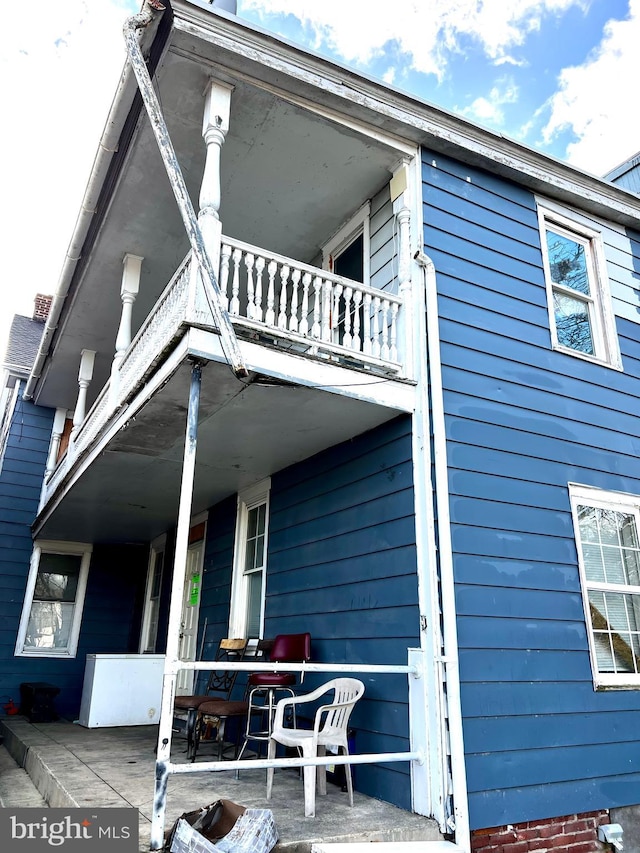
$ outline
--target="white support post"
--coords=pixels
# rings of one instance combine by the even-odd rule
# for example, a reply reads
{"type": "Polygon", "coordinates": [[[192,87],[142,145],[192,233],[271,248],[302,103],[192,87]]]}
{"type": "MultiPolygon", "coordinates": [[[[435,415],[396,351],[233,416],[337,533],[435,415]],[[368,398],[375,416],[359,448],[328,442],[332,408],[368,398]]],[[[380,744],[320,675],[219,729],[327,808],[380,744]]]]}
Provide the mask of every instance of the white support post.
{"type": "Polygon", "coordinates": [[[413,363],[413,305],[411,271],[411,232],[410,228],[411,214],[410,210],[404,203],[397,212],[397,218],[399,238],[398,278],[399,282],[399,294],[403,300],[398,322],[398,341],[401,353],[400,358],[406,377],[413,377],[414,368],[413,363]]]}
{"type": "MultiPolygon", "coordinates": [[[[416,667],[417,673],[408,675],[409,703],[410,751],[422,753],[423,761],[411,761],[411,768],[412,811],[418,814],[438,816],[444,813],[443,803],[434,806],[432,799],[434,792],[430,773],[432,764],[429,760],[429,720],[427,712],[428,704],[424,649],[408,649],[408,665],[416,667]]],[[[439,788],[437,780],[433,780],[436,792],[439,788]]],[[[437,748],[438,740],[437,735],[433,740],[437,748]]]]}
{"type": "Polygon", "coordinates": [[[73,441],[85,418],[86,408],[87,391],[93,375],[94,364],[96,352],[84,348],[81,352],[81,357],[78,378],[79,392],[73,418],[73,426],[71,434],[71,441],[73,441]]]}
{"type": "Polygon", "coordinates": [[[179,661],[179,640],[184,582],[185,582],[196,456],[198,415],[201,383],[201,365],[195,362],[192,367],[179,505],[167,637],[161,711],[158,736],[155,791],[151,833],[151,850],[157,850],[163,847],[164,841],[163,835],[167,787],[169,772],[174,700],[179,661]]]}
{"type": "MultiPolygon", "coordinates": [[[[231,93],[234,87],[211,79],[206,90],[202,134],[206,147],[206,158],[199,198],[198,224],[202,234],[203,241],[215,272],[219,271],[222,229],[219,213],[221,200],[221,184],[220,163],[221,149],[229,129],[231,93]]],[[[197,263],[192,262],[190,289],[190,306],[193,311],[196,303],[195,295],[200,275],[197,263]]]]}
{"type": "Polygon", "coordinates": [[[45,477],[49,477],[55,469],[57,463],[58,453],[67,415],[67,410],[63,408],[57,408],[55,414],[53,423],[51,440],[45,473],[45,477]]]}

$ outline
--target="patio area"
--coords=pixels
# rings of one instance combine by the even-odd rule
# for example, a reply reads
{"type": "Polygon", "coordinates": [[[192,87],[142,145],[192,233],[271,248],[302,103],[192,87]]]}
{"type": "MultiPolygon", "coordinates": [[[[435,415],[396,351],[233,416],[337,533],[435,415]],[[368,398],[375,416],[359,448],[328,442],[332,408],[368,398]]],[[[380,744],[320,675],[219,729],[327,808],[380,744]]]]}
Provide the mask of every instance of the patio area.
{"type": "MultiPolygon", "coordinates": [[[[52,807],[135,807],[140,812],[140,851],[148,851],[153,802],[157,726],[126,727],[89,729],[64,720],[52,723],[32,724],[22,717],[2,717],[0,728],[6,749],[20,767],[24,767],[47,804],[52,807]]],[[[435,853],[442,838],[434,821],[399,809],[389,804],[355,793],[353,809],[349,806],[348,795],[335,785],[327,784],[327,797],[317,797],[316,818],[304,818],[303,789],[298,773],[292,770],[276,770],[272,801],[266,801],[265,771],[248,769],[236,780],[234,772],[183,774],[170,778],[167,798],[166,829],[183,812],[206,805],[222,797],[249,807],[272,808],[280,839],[274,853],[310,853],[314,842],[406,842],[425,842],[424,849],[435,853]]],[[[172,748],[172,760],[184,762],[185,741],[176,738],[172,748]]],[[[354,767],[356,786],[358,772],[367,772],[366,764],[354,767]]],[[[7,801],[5,794],[5,807],[27,804],[7,801]]],[[[202,761],[210,758],[207,748],[202,750],[202,761]]]]}

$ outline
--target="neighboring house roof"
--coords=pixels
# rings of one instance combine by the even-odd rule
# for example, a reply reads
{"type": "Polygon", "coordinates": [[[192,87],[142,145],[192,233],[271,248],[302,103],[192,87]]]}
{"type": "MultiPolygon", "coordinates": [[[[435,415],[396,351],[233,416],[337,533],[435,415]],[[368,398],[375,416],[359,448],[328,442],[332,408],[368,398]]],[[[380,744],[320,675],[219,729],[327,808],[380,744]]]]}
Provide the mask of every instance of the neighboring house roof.
{"type": "Polygon", "coordinates": [[[4,367],[12,372],[19,372],[28,374],[34,362],[45,326],[44,322],[20,315],[15,315],[11,325],[8,342],[3,362],[4,367]]]}
{"type": "Polygon", "coordinates": [[[632,192],[640,193],[640,151],[634,155],[605,175],[605,179],[609,180],[619,185],[632,192]]]}

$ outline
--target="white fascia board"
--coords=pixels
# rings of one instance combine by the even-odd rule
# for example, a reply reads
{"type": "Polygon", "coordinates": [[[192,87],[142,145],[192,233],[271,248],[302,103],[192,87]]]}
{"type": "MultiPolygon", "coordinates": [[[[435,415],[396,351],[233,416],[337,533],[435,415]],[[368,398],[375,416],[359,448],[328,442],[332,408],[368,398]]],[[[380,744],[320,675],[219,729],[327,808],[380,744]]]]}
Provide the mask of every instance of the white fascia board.
{"type": "MultiPolygon", "coordinates": [[[[640,227],[640,199],[633,193],[474,123],[294,45],[241,19],[218,15],[184,0],[176,0],[171,4],[174,11],[174,30],[199,39],[243,60],[245,73],[252,66],[261,68],[260,79],[268,86],[270,77],[278,80],[279,88],[287,80],[289,93],[335,111],[346,120],[359,121],[400,140],[434,148],[439,153],[448,154],[472,165],[483,167],[525,186],[624,224],[640,227]]],[[[227,67],[231,76],[243,70],[230,63],[227,67]]],[[[230,58],[220,55],[221,65],[230,58]]]]}

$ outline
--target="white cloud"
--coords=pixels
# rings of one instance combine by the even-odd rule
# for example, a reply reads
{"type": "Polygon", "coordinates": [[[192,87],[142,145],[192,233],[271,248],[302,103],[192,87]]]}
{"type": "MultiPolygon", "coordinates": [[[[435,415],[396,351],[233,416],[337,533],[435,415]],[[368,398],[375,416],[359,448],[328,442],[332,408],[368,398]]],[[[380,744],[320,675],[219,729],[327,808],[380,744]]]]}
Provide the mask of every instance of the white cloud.
{"type": "Polygon", "coordinates": [[[538,30],[545,15],[562,13],[573,5],[585,9],[589,0],[493,0],[430,0],[429,4],[416,0],[395,0],[394,4],[373,6],[369,0],[281,0],[240,0],[239,13],[250,10],[263,18],[270,14],[289,14],[297,18],[307,31],[316,49],[327,46],[349,62],[366,63],[389,42],[396,42],[414,70],[434,74],[441,80],[445,74],[448,54],[461,50],[461,38],[471,38],[481,45],[488,58],[496,64],[508,62],[516,64],[521,61],[510,54],[511,49],[523,44],[528,33],[538,30]]]}
{"type": "Polygon", "coordinates": [[[3,187],[5,253],[3,259],[2,297],[3,309],[0,313],[0,359],[4,349],[4,338],[13,313],[31,314],[35,292],[54,292],[105,119],[125,57],[122,22],[140,8],[138,0],[104,0],[98,3],[87,0],[67,0],[63,3],[35,0],[28,4],[9,4],[3,11],[4,35],[0,49],[0,71],[4,82],[0,96],[0,106],[6,125],[0,140],[0,153],[4,164],[3,187]]]}
{"type": "Polygon", "coordinates": [[[504,124],[505,118],[502,107],[506,104],[515,103],[518,98],[518,87],[510,80],[504,79],[497,82],[492,88],[488,97],[477,97],[467,108],[457,110],[462,114],[484,123],[488,123],[494,126],[500,126],[504,124]]]}
{"type": "Polygon", "coordinates": [[[559,78],[559,91],[549,100],[550,115],[542,131],[545,143],[549,143],[558,135],[569,129],[578,138],[567,146],[567,159],[575,165],[592,172],[601,173],[625,160],[640,149],[640,137],[635,92],[640,73],[640,0],[630,0],[630,17],[623,21],[610,20],[605,27],[602,42],[583,65],[564,69],[559,78]]]}

